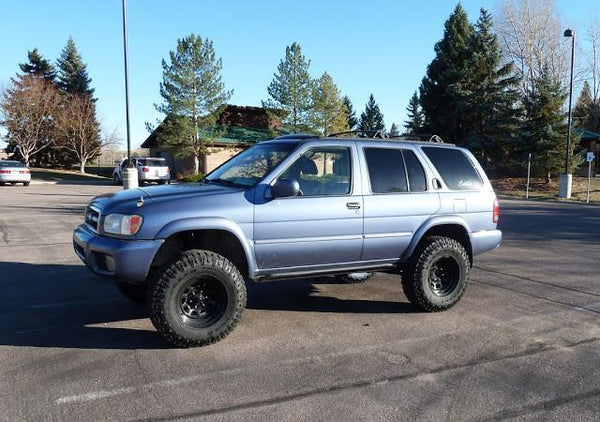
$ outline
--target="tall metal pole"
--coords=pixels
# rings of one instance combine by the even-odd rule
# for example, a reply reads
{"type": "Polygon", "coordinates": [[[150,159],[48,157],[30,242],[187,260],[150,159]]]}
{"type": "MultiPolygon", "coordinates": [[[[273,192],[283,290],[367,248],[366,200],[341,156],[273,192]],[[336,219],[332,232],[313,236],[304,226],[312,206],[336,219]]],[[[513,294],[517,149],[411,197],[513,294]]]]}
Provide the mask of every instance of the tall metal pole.
{"type": "Polygon", "coordinates": [[[571,128],[572,112],[571,114],[572,106],[573,78],[574,68],[574,62],[575,40],[575,31],[568,30],[564,32],[567,37],[567,31],[569,31],[570,35],[572,39],[572,51],[571,58],[570,79],[569,98],[568,117],[567,140],[567,147],[565,165],[565,174],[569,174],[570,154],[571,132],[571,128]]]}
{"type": "Polygon", "coordinates": [[[124,60],[125,82],[125,91],[126,113],[126,125],[127,147],[127,156],[128,162],[131,162],[131,155],[130,132],[129,103],[129,95],[128,72],[128,48],[127,31],[127,27],[126,0],[122,0],[123,12],[123,27],[124,49],[124,60]]]}

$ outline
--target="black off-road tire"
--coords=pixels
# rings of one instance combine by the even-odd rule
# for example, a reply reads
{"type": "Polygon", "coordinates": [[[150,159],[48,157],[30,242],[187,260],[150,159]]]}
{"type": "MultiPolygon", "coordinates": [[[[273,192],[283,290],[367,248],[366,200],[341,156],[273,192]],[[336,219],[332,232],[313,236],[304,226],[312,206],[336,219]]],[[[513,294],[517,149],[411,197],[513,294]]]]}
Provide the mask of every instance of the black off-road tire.
{"type": "Polygon", "coordinates": [[[26,187],[30,185],[30,182],[23,182],[23,186],[25,186],[26,187]]]}
{"type": "Polygon", "coordinates": [[[470,268],[470,262],[468,254],[462,244],[454,239],[441,236],[431,236],[426,238],[415,252],[414,258],[410,261],[402,277],[402,284],[404,292],[409,301],[423,310],[430,312],[443,311],[455,305],[463,295],[468,283],[470,268]]]}
{"type": "Polygon", "coordinates": [[[155,281],[151,282],[148,302],[151,321],[159,333],[169,342],[178,347],[202,346],[214,343],[226,337],[238,323],[246,304],[246,289],[243,277],[233,263],[221,255],[205,250],[190,250],[182,253],[177,260],[157,274],[155,281]]]}
{"type": "Polygon", "coordinates": [[[355,284],[362,283],[366,281],[372,277],[375,274],[371,272],[358,272],[356,273],[347,274],[339,275],[335,276],[338,281],[342,283],[349,284],[355,284]]]}
{"type": "Polygon", "coordinates": [[[146,285],[139,285],[123,282],[115,282],[120,292],[127,298],[135,303],[142,305],[146,303],[147,299],[148,289],[146,285]]]}

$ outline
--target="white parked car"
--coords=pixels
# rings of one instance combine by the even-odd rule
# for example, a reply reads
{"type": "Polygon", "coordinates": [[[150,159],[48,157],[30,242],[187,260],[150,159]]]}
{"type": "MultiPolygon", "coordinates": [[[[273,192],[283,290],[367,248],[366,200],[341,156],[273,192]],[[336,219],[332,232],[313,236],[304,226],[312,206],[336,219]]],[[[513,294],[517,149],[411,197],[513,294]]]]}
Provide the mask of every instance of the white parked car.
{"type": "Polygon", "coordinates": [[[18,161],[8,160],[0,160],[0,184],[10,183],[12,184],[21,183],[25,186],[29,186],[31,179],[31,174],[29,169],[22,163],[18,161]]]}
{"type": "MultiPolygon", "coordinates": [[[[133,165],[137,168],[139,185],[149,182],[156,182],[160,184],[170,183],[170,170],[164,158],[145,157],[147,158],[136,158],[132,159],[133,165]]],[[[122,184],[124,170],[128,165],[127,159],[124,159],[119,166],[115,167],[113,171],[113,180],[118,184],[122,184]]]]}

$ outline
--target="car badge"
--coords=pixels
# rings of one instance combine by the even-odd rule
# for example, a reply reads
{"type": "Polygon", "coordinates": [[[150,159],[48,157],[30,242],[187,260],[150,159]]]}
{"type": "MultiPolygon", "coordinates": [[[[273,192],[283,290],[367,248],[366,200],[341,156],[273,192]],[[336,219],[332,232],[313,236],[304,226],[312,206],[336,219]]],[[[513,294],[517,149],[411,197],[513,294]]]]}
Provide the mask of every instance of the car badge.
{"type": "Polygon", "coordinates": [[[143,197],[140,197],[137,201],[137,203],[136,203],[138,207],[140,207],[144,205],[144,201],[143,197]]]}

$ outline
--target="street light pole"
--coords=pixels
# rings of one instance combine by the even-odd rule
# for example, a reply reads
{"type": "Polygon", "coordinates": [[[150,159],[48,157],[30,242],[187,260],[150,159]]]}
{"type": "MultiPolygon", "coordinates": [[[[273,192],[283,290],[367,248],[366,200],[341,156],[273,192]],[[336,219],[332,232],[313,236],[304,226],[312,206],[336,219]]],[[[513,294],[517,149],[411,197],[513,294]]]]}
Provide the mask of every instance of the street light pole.
{"type": "Polygon", "coordinates": [[[574,30],[568,29],[564,31],[564,37],[571,37],[572,41],[571,61],[570,72],[569,97],[568,115],[567,136],[565,166],[565,171],[561,178],[561,183],[559,197],[564,198],[570,198],[572,189],[572,176],[569,171],[570,167],[571,126],[572,116],[572,100],[573,84],[574,62],[575,41],[576,35],[574,30]]]}
{"type": "Polygon", "coordinates": [[[127,148],[127,160],[128,166],[122,169],[122,177],[124,189],[138,188],[137,169],[131,167],[131,153],[130,130],[129,101],[128,67],[128,50],[127,25],[126,0],[122,0],[123,16],[123,29],[124,51],[124,61],[125,83],[126,126],[127,148]]]}

